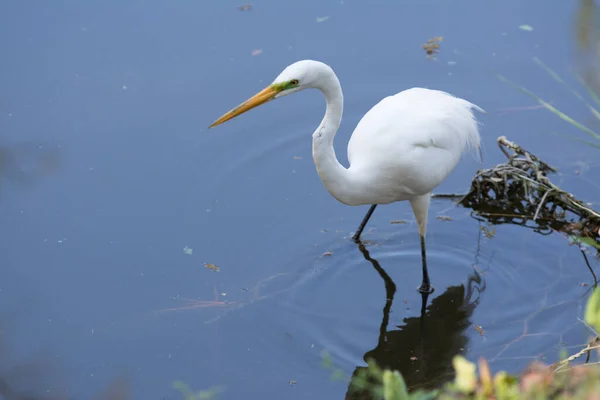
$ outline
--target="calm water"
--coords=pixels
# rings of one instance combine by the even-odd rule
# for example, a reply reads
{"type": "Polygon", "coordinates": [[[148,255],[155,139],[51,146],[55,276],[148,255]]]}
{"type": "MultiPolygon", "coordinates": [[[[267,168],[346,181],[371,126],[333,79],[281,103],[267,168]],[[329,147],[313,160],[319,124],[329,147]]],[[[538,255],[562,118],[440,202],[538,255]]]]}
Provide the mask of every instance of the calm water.
{"type": "MultiPolygon", "coordinates": [[[[136,399],[181,398],[171,384],[178,379],[198,390],[222,385],[221,399],[288,398],[344,399],[350,376],[366,365],[366,357],[403,371],[412,387],[435,385],[450,377],[449,361],[455,353],[490,359],[493,368],[517,372],[535,358],[553,363],[562,347],[574,348],[587,340],[587,332],[580,322],[591,279],[580,252],[559,234],[544,236],[518,226],[501,225],[489,239],[468,211],[442,199],[432,202],[428,239],[430,272],[436,291],[429,299],[425,321],[421,322],[420,259],[417,229],[408,203],[378,207],[363,237],[369,244],[362,251],[349,239],[368,207],[350,208],[335,201],[323,188],[312,163],[310,136],[322,117],[325,103],[318,92],[308,91],[273,102],[209,132],[206,127],[224,112],[264,87],[287,65],[305,57],[325,61],[338,72],[346,99],[344,121],[334,144],[344,165],[347,140],[360,117],[382,97],[412,86],[438,88],[466,98],[489,111],[481,118],[486,167],[505,161],[494,141],[503,134],[561,169],[553,181],[590,203],[600,199],[598,152],[560,135],[582,135],[544,109],[530,109],[536,102],[493,77],[497,72],[528,88],[593,128],[584,106],[531,60],[536,55],[580,90],[572,72],[574,2],[554,0],[481,4],[471,2],[351,1],[255,2],[252,10],[240,11],[238,2],[103,1],[98,2],[58,1],[4,1],[0,7],[0,118],[2,174],[0,185],[1,254],[0,309],[3,349],[0,373],[11,388],[50,397],[89,398],[112,385],[136,399]],[[437,61],[428,60],[421,46],[428,38],[444,35],[437,61]],[[324,349],[346,378],[333,381],[321,362],[324,349]],[[204,262],[218,266],[218,272],[205,267],[204,262]],[[470,293],[471,306],[462,307],[470,293]],[[518,29],[526,23],[533,31],[518,29]]],[[[467,157],[437,192],[463,192],[480,165],[467,157]]]]}

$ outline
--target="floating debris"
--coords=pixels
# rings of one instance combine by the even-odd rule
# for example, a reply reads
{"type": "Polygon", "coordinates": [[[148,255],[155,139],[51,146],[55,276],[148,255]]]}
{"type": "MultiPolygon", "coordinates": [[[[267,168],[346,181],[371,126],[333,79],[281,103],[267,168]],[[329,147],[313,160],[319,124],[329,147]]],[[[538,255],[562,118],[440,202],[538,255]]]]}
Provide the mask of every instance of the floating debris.
{"type": "Polygon", "coordinates": [[[327,257],[332,255],[334,253],[330,251],[327,251],[323,253],[322,256],[323,257],[327,257]]]}
{"type": "Polygon", "coordinates": [[[436,217],[438,220],[445,221],[452,221],[453,219],[452,217],[448,216],[438,216],[436,217]]]}
{"type": "Polygon", "coordinates": [[[251,4],[245,4],[240,6],[237,8],[241,11],[248,11],[253,9],[253,5],[251,4]]]}
{"type": "Polygon", "coordinates": [[[423,44],[423,48],[425,51],[429,59],[435,58],[435,54],[439,53],[440,45],[439,43],[443,40],[443,36],[438,36],[430,39],[425,43],[423,44]]]}
{"type": "Polygon", "coordinates": [[[238,302],[217,301],[217,300],[212,301],[208,301],[193,299],[180,299],[187,304],[179,307],[168,308],[156,310],[157,313],[161,312],[165,312],[182,311],[191,310],[203,308],[207,308],[230,307],[235,306],[238,302]]]}
{"type": "Polygon", "coordinates": [[[212,270],[216,272],[219,272],[219,267],[214,264],[208,263],[204,263],[205,268],[211,269],[212,270]]]}
{"type": "Polygon", "coordinates": [[[410,357],[410,359],[411,361],[415,361],[419,359],[415,356],[414,356],[410,357]]]}
{"type": "Polygon", "coordinates": [[[300,156],[293,156],[293,159],[298,160],[302,159],[302,157],[300,156]]]}
{"type": "Polygon", "coordinates": [[[290,380],[289,383],[290,386],[292,386],[296,385],[296,381],[294,380],[290,380]]]}
{"type": "Polygon", "coordinates": [[[260,55],[263,51],[262,49],[256,49],[251,52],[251,56],[256,56],[260,55]]]}
{"type": "MultiPolygon", "coordinates": [[[[494,225],[509,223],[516,225],[527,226],[537,225],[535,229],[541,233],[556,231],[568,237],[575,237],[597,250],[597,254],[600,255],[600,214],[572,195],[552,183],[548,177],[549,173],[556,173],[555,169],[521,147],[502,136],[497,139],[498,146],[508,159],[507,163],[497,165],[491,168],[479,171],[472,182],[470,191],[458,203],[465,207],[470,208],[477,213],[476,219],[481,218],[494,225]]],[[[485,227],[481,227],[488,237],[493,237],[495,230],[490,231],[485,227]]]]}
{"type": "Polygon", "coordinates": [[[484,232],[485,236],[489,239],[493,238],[495,235],[496,229],[495,227],[490,230],[487,227],[483,226],[479,229],[484,232]]]}
{"type": "Polygon", "coordinates": [[[393,220],[389,222],[391,223],[389,224],[405,224],[408,222],[404,220],[393,220]]]}
{"type": "Polygon", "coordinates": [[[474,329],[479,333],[480,333],[481,336],[485,336],[485,331],[482,327],[482,326],[475,324],[474,325],[474,329]]]}
{"type": "Polygon", "coordinates": [[[525,31],[533,31],[533,27],[529,26],[531,25],[524,24],[519,26],[519,29],[525,31]]]}
{"type": "Polygon", "coordinates": [[[188,255],[192,255],[193,251],[193,249],[188,247],[189,246],[185,246],[183,249],[184,254],[188,255]]]}
{"type": "Polygon", "coordinates": [[[317,23],[321,23],[327,21],[329,18],[329,16],[325,16],[321,17],[317,17],[316,20],[317,23]]]}

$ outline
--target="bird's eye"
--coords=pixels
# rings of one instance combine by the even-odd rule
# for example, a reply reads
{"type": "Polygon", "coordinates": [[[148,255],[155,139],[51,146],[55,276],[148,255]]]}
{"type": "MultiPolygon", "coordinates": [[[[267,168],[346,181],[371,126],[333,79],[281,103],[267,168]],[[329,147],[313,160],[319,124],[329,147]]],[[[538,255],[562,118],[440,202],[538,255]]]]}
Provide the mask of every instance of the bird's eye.
{"type": "Polygon", "coordinates": [[[293,80],[292,81],[291,79],[290,84],[295,86],[299,84],[299,81],[296,79],[293,80]]]}

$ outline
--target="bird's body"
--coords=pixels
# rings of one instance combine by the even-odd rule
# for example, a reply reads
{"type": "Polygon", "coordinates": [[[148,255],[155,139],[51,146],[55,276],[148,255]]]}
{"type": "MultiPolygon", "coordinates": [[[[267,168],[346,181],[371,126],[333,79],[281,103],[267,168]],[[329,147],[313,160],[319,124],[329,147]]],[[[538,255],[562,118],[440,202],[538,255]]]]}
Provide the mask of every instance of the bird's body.
{"type": "Polygon", "coordinates": [[[431,193],[456,167],[464,151],[468,148],[481,148],[477,122],[472,112],[472,108],[485,112],[474,104],[441,91],[421,88],[408,89],[383,99],[364,115],[355,129],[348,144],[348,169],[340,164],[335,154],[333,141],[341,122],[343,110],[343,94],[338,78],[330,67],[320,62],[304,59],[289,66],[267,88],[221,117],[211,127],[222,123],[246,111],[270,100],[307,88],[317,88],[325,95],[326,103],[325,116],[313,134],[313,157],[320,179],[331,195],[344,204],[355,206],[370,204],[370,209],[353,238],[357,240],[376,206],[404,200],[410,201],[419,226],[423,264],[423,283],[420,290],[431,291],[425,258],[425,239],[428,209],[431,193]]]}
{"type": "Polygon", "coordinates": [[[350,205],[383,204],[410,199],[428,194],[442,182],[456,167],[464,150],[471,147],[479,147],[480,141],[476,123],[470,110],[472,104],[441,91],[419,88],[413,88],[385,98],[377,104],[361,119],[353,133],[348,144],[349,171],[357,176],[360,181],[356,184],[363,189],[346,203],[350,205]]]}

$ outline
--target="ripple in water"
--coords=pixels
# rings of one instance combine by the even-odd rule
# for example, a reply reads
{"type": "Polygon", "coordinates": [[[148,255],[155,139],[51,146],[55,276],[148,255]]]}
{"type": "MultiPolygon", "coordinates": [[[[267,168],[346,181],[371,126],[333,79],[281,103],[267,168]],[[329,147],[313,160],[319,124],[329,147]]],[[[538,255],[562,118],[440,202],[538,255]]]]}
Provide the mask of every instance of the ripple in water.
{"type": "MultiPolygon", "coordinates": [[[[483,288],[485,284],[474,268],[477,237],[477,224],[471,223],[471,230],[456,232],[457,222],[432,222],[428,256],[431,277],[436,290],[429,300],[428,325],[437,327],[430,331],[422,327],[420,317],[423,299],[416,290],[421,280],[421,260],[418,234],[414,225],[393,225],[367,235],[364,239],[375,243],[361,249],[348,239],[340,240],[333,246],[332,256],[320,259],[312,271],[307,271],[285,295],[284,308],[287,322],[295,332],[301,331],[313,342],[330,353],[336,365],[349,373],[365,365],[365,359],[373,356],[380,364],[396,368],[406,373],[409,383],[415,384],[422,380],[433,383],[438,380],[427,371],[423,377],[408,378],[410,370],[414,372],[417,359],[421,363],[432,357],[447,354],[448,359],[462,348],[467,340],[460,335],[469,325],[468,318],[473,308],[467,304],[478,299],[477,285],[483,288]],[[472,289],[469,297],[464,286],[469,280],[472,289]],[[448,341],[437,338],[444,331],[448,341]],[[423,346],[427,342],[432,351],[424,351],[423,346]]],[[[447,372],[445,367],[433,374],[443,374],[447,372]]]]}
{"type": "Polygon", "coordinates": [[[436,385],[452,377],[451,358],[460,352],[474,359],[482,355],[491,360],[493,367],[515,371],[533,358],[558,355],[558,347],[580,344],[587,337],[577,322],[585,290],[576,282],[589,279],[589,273],[580,259],[581,255],[564,245],[563,238],[557,235],[546,237],[527,229],[512,226],[486,227],[466,215],[464,209],[456,208],[451,213],[453,221],[438,221],[432,212],[428,237],[428,261],[432,283],[436,289],[428,300],[424,318],[421,318],[422,297],[416,290],[421,278],[419,242],[415,224],[384,226],[374,230],[363,239],[375,241],[362,252],[347,238],[335,238],[330,245],[333,255],[319,259],[310,270],[300,272],[292,287],[283,294],[281,324],[330,353],[336,366],[353,375],[364,366],[366,358],[374,358],[382,365],[398,369],[406,375],[407,381],[412,387],[436,385]],[[576,262],[574,269],[566,267],[576,262]]]}
{"type": "MultiPolygon", "coordinates": [[[[278,266],[281,273],[262,283],[259,294],[253,294],[238,318],[260,320],[260,326],[248,326],[244,339],[256,349],[269,350],[269,363],[277,364],[313,375],[320,348],[331,353],[335,365],[351,376],[364,367],[366,358],[374,358],[382,365],[401,370],[411,387],[438,385],[452,376],[451,357],[460,352],[473,359],[484,356],[492,361],[492,368],[517,371],[534,358],[555,358],[561,346],[567,347],[581,344],[588,334],[578,321],[588,288],[579,285],[591,278],[577,249],[568,246],[560,235],[543,236],[525,228],[505,225],[496,228],[483,225],[470,217],[467,210],[451,206],[448,200],[437,200],[432,203],[428,235],[428,263],[435,292],[430,296],[422,319],[422,297],[416,290],[421,280],[420,248],[416,224],[393,225],[379,220],[370,223],[363,237],[367,245],[363,252],[347,236],[329,228],[329,233],[303,238],[292,229],[282,231],[276,238],[278,248],[285,249],[286,262],[278,266]],[[449,214],[453,220],[437,220],[439,214],[449,214]],[[297,346],[286,344],[286,337],[293,338],[297,346]],[[332,255],[322,256],[324,249],[330,250],[332,255]]],[[[249,188],[288,179],[290,172],[270,166],[281,163],[280,157],[292,158],[309,139],[309,130],[305,127],[271,141],[258,152],[246,149],[218,174],[219,181],[239,183],[252,176],[249,188]]],[[[359,221],[352,219],[334,223],[346,233],[354,231],[359,221]]],[[[396,205],[378,208],[376,216],[391,215],[396,205]]],[[[315,174],[312,164],[305,173],[315,174]]],[[[410,214],[410,207],[404,202],[403,208],[410,214]]],[[[287,221],[297,227],[302,221],[287,221]]]]}

